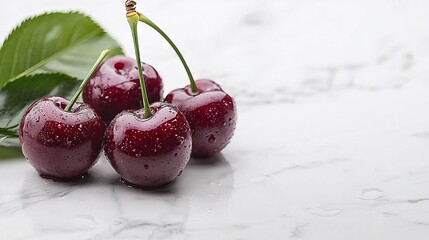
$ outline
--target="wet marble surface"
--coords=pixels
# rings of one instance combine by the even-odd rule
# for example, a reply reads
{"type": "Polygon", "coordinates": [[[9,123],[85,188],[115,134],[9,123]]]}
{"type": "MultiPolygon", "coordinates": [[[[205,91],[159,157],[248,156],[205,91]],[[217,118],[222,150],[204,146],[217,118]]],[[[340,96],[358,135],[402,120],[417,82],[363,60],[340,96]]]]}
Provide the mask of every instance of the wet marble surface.
{"type": "MultiPolygon", "coordinates": [[[[156,191],[140,191],[124,186],[102,156],[89,178],[75,183],[57,183],[39,178],[33,169],[22,159],[0,159],[0,239],[223,239],[227,240],[250,239],[426,239],[429,235],[429,96],[429,1],[399,1],[354,1],[274,0],[269,2],[254,0],[182,1],[162,0],[141,2],[139,8],[165,28],[182,48],[197,76],[215,79],[237,99],[239,118],[236,134],[231,144],[219,155],[205,161],[193,159],[182,176],[169,187],[156,191]]],[[[22,8],[22,16],[11,10],[5,1],[0,2],[0,38],[5,37],[15,24],[27,16],[47,10],[72,9],[87,12],[95,18],[124,45],[126,52],[133,53],[120,1],[44,1],[19,1],[13,8],[22,8]]],[[[167,91],[186,83],[186,76],[174,55],[150,29],[141,32],[145,59],[157,67],[165,79],[167,91]]]]}

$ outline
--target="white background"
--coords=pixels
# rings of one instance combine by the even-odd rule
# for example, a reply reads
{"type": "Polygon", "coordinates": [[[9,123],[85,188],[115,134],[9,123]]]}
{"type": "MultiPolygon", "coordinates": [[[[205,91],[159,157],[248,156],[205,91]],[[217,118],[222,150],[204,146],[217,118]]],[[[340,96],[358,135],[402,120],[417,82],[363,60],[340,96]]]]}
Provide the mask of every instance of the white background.
{"type": "MultiPolygon", "coordinates": [[[[307,0],[200,0],[147,0],[139,2],[138,8],[165,30],[182,50],[196,76],[214,79],[237,100],[239,119],[236,133],[231,144],[218,156],[205,163],[192,160],[184,173],[171,187],[158,192],[145,192],[129,189],[117,181],[117,177],[102,157],[91,173],[93,178],[84,184],[58,184],[40,179],[32,168],[23,160],[0,162],[0,239],[232,239],[354,239],[358,240],[427,239],[429,235],[429,109],[429,1],[421,0],[329,0],[325,1],[307,0]]],[[[132,42],[124,15],[123,1],[87,0],[62,1],[46,0],[9,2],[2,0],[0,4],[0,39],[5,38],[12,28],[26,17],[49,10],[78,10],[89,14],[120,42],[128,54],[132,54],[132,42]]],[[[174,53],[160,37],[150,29],[142,26],[140,31],[143,59],[157,68],[164,78],[167,91],[187,84],[186,75],[174,53]]]]}

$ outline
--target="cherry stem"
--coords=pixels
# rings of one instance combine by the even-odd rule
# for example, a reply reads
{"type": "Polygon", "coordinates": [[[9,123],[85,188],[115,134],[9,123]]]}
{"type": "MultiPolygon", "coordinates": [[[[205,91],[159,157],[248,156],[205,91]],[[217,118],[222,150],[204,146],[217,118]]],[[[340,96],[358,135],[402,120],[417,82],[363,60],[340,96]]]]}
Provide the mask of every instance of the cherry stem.
{"type": "Polygon", "coordinates": [[[142,63],[140,58],[139,39],[138,41],[137,26],[139,17],[138,17],[137,13],[127,14],[127,19],[131,29],[134,45],[134,47],[136,58],[138,69],[139,76],[142,95],[144,108],[144,112],[145,118],[149,118],[152,116],[152,112],[151,112],[147,93],[145,81],[142,68],[142,63]]]}
{"type": "Polygon", "coordinates": [[[168,36],[165,32],[160,29],[157,25],[144,15],[142,13],[138,13],[139,17],[139,21],[140,21],[148,25],[158,32],[171,46],[174,50],[180,59],[186,71],[189,78],[191,89],[193,93],[198,93],[198,89],[196,85],[195,81],[189,67],[180,51],[174,43],[168,36]]]}
{"type": "Polygon", "coordinates": [[[91,78],[94,73],[106,57],[109,53],[110,51],[111,50],[107,49],[102,52],[90,71],[81,84],[68,104],[65,109],[66,112],[70,112],[75,103],[85,87],[91,78]]]}

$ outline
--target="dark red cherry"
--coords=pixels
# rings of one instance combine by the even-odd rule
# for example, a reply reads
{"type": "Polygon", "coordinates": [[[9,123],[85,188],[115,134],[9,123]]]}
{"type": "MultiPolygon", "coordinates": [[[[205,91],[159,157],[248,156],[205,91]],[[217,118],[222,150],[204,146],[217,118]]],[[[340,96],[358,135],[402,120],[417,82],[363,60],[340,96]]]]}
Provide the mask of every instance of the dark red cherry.
{"type": "MultiPolygon", "coordinates": [[[[105,122],[109,122],[120,112],[131,109],[136,110],[142,108],[142,95],[139,83],[137,64],[135,60],[131,58],[123,56],[116,56],[105,61],[97,70],[85,88],[83,94],[83,98],[84,102],[89,104],[102,118],[105,122]]],[[[161,78],[157,71],[149,65],[142,62],[143,72],[145,79],[149,102],[156,102],[161,100],[163,93],[163,83],[161,78]]]]}
{"type": "Polygon", "coordinates": [[[235,103],[233,98],[223,91],[219,85],[210,80],[197,80],[196,83],[199,93],[193,93],[189,85],[184,88],[174,90],[166,96],[165,101],[170,103],[178,107],[186,117],[192,131],[193,145],[192,156],[200,158],[204,158],[209,157],[223,150],[229,143],[234,133],[236,124],[237,112],[235,103]]]}
{"type": "Polygon", "coordinates": [[[32,104],[26,112],[20,124],[19,135],[23,153],[26,158],[42,177],[50,178],[56,180],[67,180],[77,178],[85,175],[90,168],[94,165],[100,153],[105,129],[104,123],[96,112],[86,104],[76,102],[70,112],[64,111],[69,101],[61,97],[45,97],[32,104]]]}
{"type": "Polygon", "coordinates": [[[144,109],[133,111],[135,110],[124,111],[114,118],[110,124],[106,133],[105,144],[105,152],[108,159],[114,169],[122,178],[129,185],[140,188],[147,189],[159,187],[167,184],[173,180],[182,173],[190,158],[192,144],[191,133],[188,123],[185,117],[175,106],[165,103],[153,103],[150,108],[153,115],[149,118],[145,118],[144,109]]]}

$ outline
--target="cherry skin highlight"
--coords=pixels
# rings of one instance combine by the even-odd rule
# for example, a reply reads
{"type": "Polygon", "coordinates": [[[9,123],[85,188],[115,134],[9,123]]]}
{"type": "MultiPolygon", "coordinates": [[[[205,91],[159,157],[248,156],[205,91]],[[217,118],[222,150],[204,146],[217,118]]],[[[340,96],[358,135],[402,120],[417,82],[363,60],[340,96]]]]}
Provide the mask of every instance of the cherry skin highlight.
{"type": "MultiPolygon", "coordinates": [[[[118,114],[124,110],[136,110],[142,108],[142,96],[139,82],[139,78],[136,60],[123,56],[115,56],[105,61],[98,69],[83,91],[83,98],[84,102],[90,105],[102,118],[104,122],[109,122],[118,114]]],[[[163,94],[163,84],[162,79],[156,70],[148,64],[142,63],[143,72],[145,79],[148,97],[150,103],[160,101],[163,94]]]]}
{"type": "Polygon", "coordinates": [[[190,158],[192,143],[191,131],[184,115],[173,105],[166,103],[155,103],[150,106],[151,112],[154,114],[148,118],[144,117],[144,109],[124,111],[114,118],[108,128],[106,134],[104,150],[107,158],[117,173],[121,176],[123,181],[131,186],[143,189],[150,189],[160,187],[169,183],[182,173],[190,158]]]}
{"type": "Polygon", "coordinates": [[[69,102],[69,101],[61,97],[52,96],[40,99],[31,105],[24,115],[21,122],[19,130],[19,136],[23,153],[26,158],[42,177],[48,178],[60,181],[72,180],[84,176],[87,172],[96,162],[101,151],[105,126],[102,120],[99,116],[89,105],[77,102],[69,113],[64,110],[69,102]]]}
{"type": "Polygon", "coordinates": [[[184,88],[174,90],[166,96],[165,101],[177,106],[181,112],[185,115],[189,123],[192,133],[193,145],[192,156],[199,158],[207,158],[223,150],[229,143],[233,135],[236,126],[237,116],[236,104],[233,98],[223,91],[221,87],[213,81],[204,79],[202,80],[197,80],[196,83],[198,89],[198,93],[193,93],[189,84],[184,88]]]}

